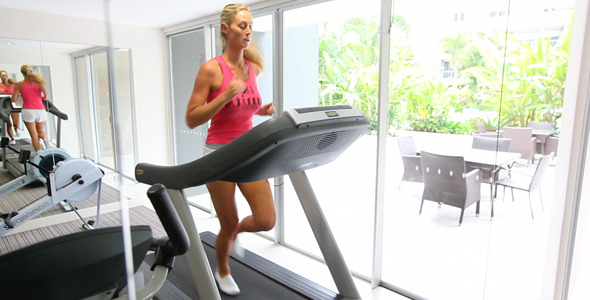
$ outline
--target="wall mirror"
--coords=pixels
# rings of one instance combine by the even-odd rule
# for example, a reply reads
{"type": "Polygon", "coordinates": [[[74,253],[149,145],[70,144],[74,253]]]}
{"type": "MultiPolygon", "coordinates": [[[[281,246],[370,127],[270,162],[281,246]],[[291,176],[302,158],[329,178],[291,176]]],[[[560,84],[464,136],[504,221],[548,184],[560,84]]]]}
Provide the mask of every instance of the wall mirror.
{"type": "MultiPolygon", "coordinates": [[[[42,74],[46,82],[46,89],[48,94],[48,98],[61,110],[73,117],[75,111],[67,107],[64,100],[72,97],[75,93],[75,89],[73,81],[72,62],[72,54],[94,48],[95,46],[89,45],[61,43],[5,38],[0,37],[0,70],[6,70],[9,76],[17,81],[24,80],[19,68],[24,64],[28,64],[32,66],[35,72],[42,74]],[[60,102],[65,103],[60,105],[60,102]]],[[[48,118],[46,131],[50,140],[57,145],[58,132],[57,131],[57,121],[53,118],[48,118]]],[[[19,128],[21,129],[21,138],[30,138],[21,119],[19,128]]],[[[73,147],[77,143],[73,143],[66,147],[73,148],[71,153],[76,153],[79,147],[73,147]]],[[[16,106],[22,106],[22,99],[16,102],[16,106]]],[[[60,136],[72,136],[67,133],[62,132],[60,136]]],[[[68,126],[72,129],[76,126],[68,126]]]]}

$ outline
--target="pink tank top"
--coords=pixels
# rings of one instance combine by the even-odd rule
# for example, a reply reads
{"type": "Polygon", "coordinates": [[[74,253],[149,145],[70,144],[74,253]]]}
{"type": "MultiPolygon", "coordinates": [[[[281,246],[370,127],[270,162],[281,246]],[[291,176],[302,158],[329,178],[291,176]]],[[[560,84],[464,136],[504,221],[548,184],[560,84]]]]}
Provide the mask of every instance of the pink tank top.
{"type": "Polygon", "coordinates": [[[8,87],[2,83],[0,83],[0,85],[2,89],[2,92],[1,90],[0,94],[12,94],[13,92],[13,86],[15,85],[11,85],[8,87]]]}
{"type": "MultiPolygon", "coordinates": [[[[257,87],[256,76],[249,61],[246,61],[249,71],[248,79],[244,83],[247,90],[243,93],[239,93],[216,114],[212,117],[206,140],[206,143],[222,144],[226,144],[244,133],[253,127],[252,122],[253,115],[261,109],[261,97],[257,87]]],[[[219,89],[210,93],[207,102],[210,102],[225,90],[231,81],[234,75],[225,61],[221,56],[214,57],[219,63],[221,67],[223,75],[223,80],[219,89]]]]}
{"type": "Polygon", "coordinates": [[[36,82],[24,81],[22,87],[20,91],[21,97],[22,95],[23,102],[22,109],[45,109],[42,99],[42,93],[36,82]]]}

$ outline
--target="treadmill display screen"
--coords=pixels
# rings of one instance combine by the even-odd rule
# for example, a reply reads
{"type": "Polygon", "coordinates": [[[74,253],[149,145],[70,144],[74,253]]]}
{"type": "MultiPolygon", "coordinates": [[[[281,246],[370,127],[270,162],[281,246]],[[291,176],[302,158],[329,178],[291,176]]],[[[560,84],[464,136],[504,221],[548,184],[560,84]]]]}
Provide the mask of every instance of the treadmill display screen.
{"type": "Polygon", "coordinates": [[[339,116],[338,112],[334,111],[327,111],[326,114],[328,117],[335,117],[339,116]]]}

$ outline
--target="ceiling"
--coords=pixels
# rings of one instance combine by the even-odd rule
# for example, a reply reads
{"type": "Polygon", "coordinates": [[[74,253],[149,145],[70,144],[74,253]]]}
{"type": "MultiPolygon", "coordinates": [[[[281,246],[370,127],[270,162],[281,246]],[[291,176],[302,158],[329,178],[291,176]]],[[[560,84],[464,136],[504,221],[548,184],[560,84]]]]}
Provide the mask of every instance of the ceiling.
{"type": "MultiPolygon", "coordinates": [[[[27,0],[0,0],[0,8],[9,8],[58,15],[85,18],[99,20],[105,20],[105,7],[110,5],[111,21],[115,23],[148,27],[161,28],[213,15],[220,13],[224,5],[230,2],[223,1],[183,0],[109,0],[27,0]]],[[[248,5],[263,2],[263,0],[242,0],[238,2],[248,5]]]]}
{"type": "MultiPolygon", "coordinates": [[[[105,10],[110,6],[110,19],[113,23],[156,28],[162,28],[219,14],[227,2],[217,1],[189,0],[168,0],[162,1],[146,0],[29,0],[0,0],[0,10],[6,8],[22,10],[55,15],[97,20],[107,20],[105,10]]],[[[93,46],[62,43],[45,42],[0,38],[0,49],[19,50],[37,50],[41,48],[46,52],[72,53],[90,48],[93,46]]],[[[253,5],[264,0],[240,0],[240,4],[253,5]]]]}

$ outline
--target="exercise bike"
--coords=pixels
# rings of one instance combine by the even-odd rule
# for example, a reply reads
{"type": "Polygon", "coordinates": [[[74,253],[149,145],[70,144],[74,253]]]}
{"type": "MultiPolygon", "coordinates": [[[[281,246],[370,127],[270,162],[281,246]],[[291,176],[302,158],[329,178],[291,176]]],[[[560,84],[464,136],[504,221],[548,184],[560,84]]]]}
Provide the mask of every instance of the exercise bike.
{"type": "MultiPolygon", "coordinates": [[[[30,151],[26,150],[22,150],[20,159],[22,162],[33,166],[46,174],[47,190],[47,195],[39,199],[16,211],[5,213],[0,213],[0,236],[2,236],[33,218],[48,210],[55,205],[65,202],[69,205],[70,202],[80,201],[89,198],[98,190],[96,225],[99,228],[100,202],[100,194],[101,182],[104,172],[87,159],[71,158],[58,162],[52,170],[47,169],[40,165],[30,160],[30,151]]],[[[87,222],[77,211],[75,207],[70,205],[74,211],[83,222],[83,227],[87,229],[94,229],[93,225],[94,221],[87,222]]]]}
{"type": "MultiPolygon", "coordinates": [[[[47,300],[112,299],[123,300],[128,299],[128,294],[120,295],[122,288],[126,285],[124,251],[121,227],[109,227],[79,232],[41,242],[15,251],[0,257],[0,281],[4,287],[1,292],[2,299],[43,299],[47,300]]],[[[151,268],[155,272],[149,282],[136,292],[136,299],[151,299],[163,285],[169,272],[173,268],[175,256],[184,254],[189,248],[189,238],[173,206],[164,186],[156,183],[148,189],[147,193],[168,236],[157,239],[152,238],[151,229],[148,225],[131,226],[131,232],[134,272],[136,271],[149,250],[156,251],[156,258],[151,268]]]]}

